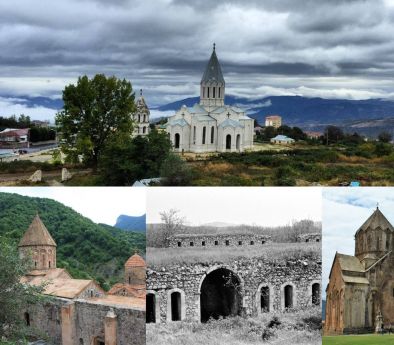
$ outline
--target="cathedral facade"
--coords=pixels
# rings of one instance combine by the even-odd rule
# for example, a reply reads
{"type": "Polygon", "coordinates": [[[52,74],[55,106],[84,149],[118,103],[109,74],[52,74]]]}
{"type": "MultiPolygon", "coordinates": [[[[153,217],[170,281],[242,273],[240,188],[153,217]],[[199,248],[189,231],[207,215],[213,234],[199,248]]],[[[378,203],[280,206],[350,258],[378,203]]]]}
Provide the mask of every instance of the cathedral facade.
{"type": "Polygon", "coordinates": [[[386,328],[394,325],[394,256],[393,252],[394,246],[394,228],[378,208],[357,231],[355,235],[355,256],[336,253],[332,266],[326,291],[327,295],[325,330],[326,335],[372,332],[379,332],[382,328],[382,324],[386,328]]]}
{"type": "Polygon", "coordinates": [[[184,105],[173,116],[169,117],[166,128],[172,142],[175,151],[182,152],[240,152],[253,146],[253,140],[254,120],[247,116],[244,111],[236,107],[225,105],[225,82],[214,46],[213,51],[200,84],[200,102],[189,108],[184,105]]]}

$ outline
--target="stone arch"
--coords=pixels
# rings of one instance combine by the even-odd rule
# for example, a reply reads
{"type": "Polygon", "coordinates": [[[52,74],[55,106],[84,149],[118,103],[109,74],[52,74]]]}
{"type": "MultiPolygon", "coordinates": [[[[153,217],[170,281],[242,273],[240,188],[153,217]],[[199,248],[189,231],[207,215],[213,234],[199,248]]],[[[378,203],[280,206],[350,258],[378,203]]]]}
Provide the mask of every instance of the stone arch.
{"type": "Polygon", "coordinates": [[[281,294],[281,309],[284,310],[288,308],[292,308],[296,307],[297,303],[297,293],[295,284],[291,282],[286,282],[281,285],[281,290],[280,288],[281,294]]]}
{"type": "Polygon", "coordinates": [[[321,307],[321,281],[319,280],[314,280],[310,282],[308,292],[308,305],[320,305],[321,307]]]}
{"type": "Polygon", "coordinates": [[[258,316],[259,315],[263,312],[272,312],[274,308],[273,309],[274,297],[274,290],[273,286],[267,283],[261,283],[258,287],[256,293],[255,304],[257,312],[258,316]],[[263,292],[266,288],[269,296],[265,295],[268,297],[265,301],[266,302],[262,301],[263,293],[263,292]],[[268,301],[268,307],[266,311],[263,311],[264,304],[266,306],[268,301]]]}
{"type": "Polygon", "coordinates": [[[160,296],[156,291],[152,290],[147,290],[146,295],[146,323],[160,323],[160,296]]]}
{"type": "Polygon", "coordinates": [[[173,288],[167,292],[167,321],[180,321],[184,320],[186,315],[185,294],[183,290],[177,288],[173,288]]]}
{"type": "Polygon", "coordinates": [[[180,147],[180,135],[179,133],[175,133],[174,138],[174,145],[175,149],[179,149],[180,147]]]}
{"type": "Polygon", "coordinates": [[[231,140],[232,142],[231,134],[227,134],[225,138],[225,149],[227,150],[231,150],[231,140]]]}
{"type": "Polygon", "coordinates": [[[243,291],[244,283],[241,277],[230,268],[223,265],[219,265],[217,266],[211,267],[201,279],[199,285],[199,290],[200,299],[199,303],[200,317],[201,322],[205,322],[212,318],[217,319],[220,317],[224,317],[241,315],[243,306],[243,291]]]}

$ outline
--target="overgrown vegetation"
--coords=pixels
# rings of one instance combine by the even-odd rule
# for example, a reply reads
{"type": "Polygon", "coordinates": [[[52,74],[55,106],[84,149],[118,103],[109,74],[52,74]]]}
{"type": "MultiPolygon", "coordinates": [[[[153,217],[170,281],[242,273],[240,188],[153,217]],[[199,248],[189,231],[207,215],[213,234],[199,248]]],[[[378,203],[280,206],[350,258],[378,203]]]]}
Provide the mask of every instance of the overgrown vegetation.
{"type": "Polygon", "coordinates": [[[285,345],[292,344],[313,345],[320,344],[321,340],[320,332],[321,324],[321,311],[319,307],[313,307],[300,310],[295,310],[288,312],[272,314],[273,313],[264,314],[255,318],[246,318],[238,317],[216,320],[212,320],[206,323],[193,322],[190,320],[183,322],[177,322],[162,324],[147,324],[147,342],[151,345],[161,344],[176,345],[187,344],[204,345],[208,344],[223,345],[244,345],[265,343],[275,345],[285,345]]]}
{"type": "Polygon", "coordinates": [[[296,262],[298,260],[302,260],[309,259],[313,261],[321,260],[321,247],[320,243],[268,243],[261,247],[249,248],[245,251],[245,247],[223,247],[219,252],[217,248],[155,248],[147,247],[147,255],[149,266],[158,268],[167,267],[174,264],[193,263],[209,264],[216,263],[225,263],[229,261],[246,258],[251,259],[256,258],[269,260],[274,263],[275,262],[282,263],[286,261],[296,262]]]}
{"type": "Polygon", "coordinates": [[[335,144],[327,146],[320,145],[298,144],[293,148],[287,148],[280,151],[258,151],[239,153],[224,153],[209,157],[203,161],[197,160],[189,160],[189,165],[192,169],[193,178],[191,185],[207,186],[216,185],[239,186],[303,185],[321,184],[326,185],[336,185],[345,184],[354,181],[359,181],[363,185],[394,185],[394,153],[392,144],[377,142],[363,142],[362,144],[352,145],[335,144]]]}
{"type": "Polygon", "coordinates": [[[67,268],[74,278],[93,279],[97,280],[104,289],[108,289],[113,283],[121,281],[123,273],[123,266],[125,262],[136,250],[143,255],[145,251],[145,234],[130,231],[126,232],[107,225],[96,224],[89,219],[82,216],[70,208],[50,199],[32,198],[10,193],[0,193],[0,235],[12,241],[16,245],[24,234],[37,212],[39,212],[40,217],[57,243],[57,266],[67,268]]]}

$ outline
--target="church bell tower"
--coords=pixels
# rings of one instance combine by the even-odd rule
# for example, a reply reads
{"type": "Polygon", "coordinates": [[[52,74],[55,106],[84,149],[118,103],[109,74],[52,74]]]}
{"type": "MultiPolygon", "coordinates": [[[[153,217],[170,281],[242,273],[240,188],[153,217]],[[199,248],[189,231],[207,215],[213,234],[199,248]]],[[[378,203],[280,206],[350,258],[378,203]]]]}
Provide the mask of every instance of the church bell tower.
{"type": "Polygon", "coordinates": [[[225,88],[225,83],[218,58],[217,58],[215,45],[214,43],[212,53],[209,61],[206,68],[200,84],[200,105],[204,106],[209,111],[215,108],[219,107],[224,106],[225,88]]]}

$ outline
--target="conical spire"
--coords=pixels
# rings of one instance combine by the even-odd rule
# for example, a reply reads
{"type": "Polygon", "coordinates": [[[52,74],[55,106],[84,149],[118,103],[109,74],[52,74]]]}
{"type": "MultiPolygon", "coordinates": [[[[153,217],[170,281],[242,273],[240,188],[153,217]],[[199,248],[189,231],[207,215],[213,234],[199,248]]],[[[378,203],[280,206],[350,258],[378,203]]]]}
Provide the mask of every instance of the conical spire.
{"type": "Polygon", "coordinates": [[[380,210],[378,206],[377,206],[375,211],[372,214],[357,231],[356,236],[360,231],[368,229],[375,229],[379,228],[383,230],[389,229],[389,230],[394,232],[394,228],[380,210]]]}
{"type": "Polygon", "coordinates": [[[136,253],[133,255],[126,261],[125,266],[126,268],[141,267],[145,267],[146,265],[145,261],[144,260],[141,256],[136,253]]]}
{"type": "Polygon", "coordinates": [[[215,42],[214,44],[212,53],[202,78],[201,83],[208,83],[215,82],[224,84],[225,82],[221,69],[221,67],[216,54],[215,42]]]}
{"type": "Polygon", "coordinates": [[[33,220],[28,229],[25,233],[19,244],[19,247],[32,246],[56,246],[56,244],[49,232],[41,220],[37,212],[33,220]]]}
{"type": "Polygon", "coordinates": [[[149,109],[147,105],[143,96],[143,93],[141,88],[140,91],[140,96],[137,100],[136,102],[137,114],[144,114],[149,115],[150,113],[149,109]]]}

